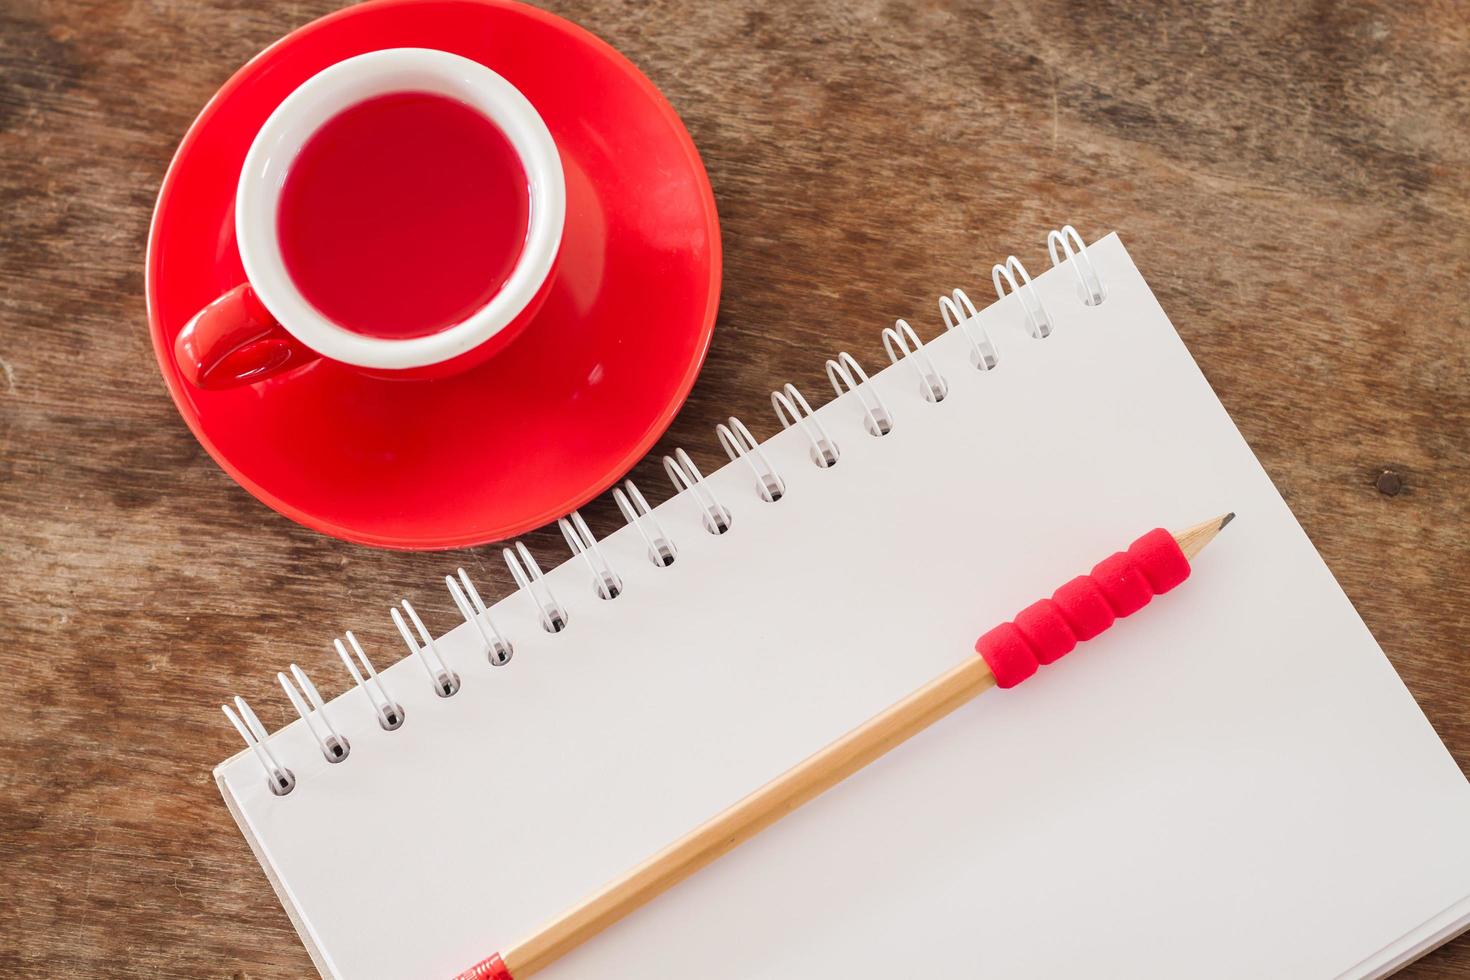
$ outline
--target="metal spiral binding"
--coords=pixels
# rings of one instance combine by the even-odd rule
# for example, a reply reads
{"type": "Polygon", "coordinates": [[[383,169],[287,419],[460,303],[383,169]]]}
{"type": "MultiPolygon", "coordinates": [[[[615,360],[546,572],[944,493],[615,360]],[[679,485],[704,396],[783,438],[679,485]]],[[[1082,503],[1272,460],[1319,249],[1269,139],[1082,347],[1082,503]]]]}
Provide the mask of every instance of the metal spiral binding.
{"type": "Polygon", "coordinates": [[[771,396],[772,405],[784,429],[796,425],[804,432],[811,444],[811,457],[818,466],[828,468],[836,465],[840,457],[840,451],[837,444],[828,434],[806,399],[794,385],[787,383],[781,390],[773,392],[771,396]]]}
{"type": "Polygon", "coordinates": [[[826,371],[836,393],[839,397],[851,390],[863,406],[865,423],[869,433],[875,436],[885,436],[892,430],[893,422],[891,413],[876,391],[870,390],[869,379],[865,371],[849,353],[843,351],[834,359],[826,360],[826,371]]]}
{"type": "Polygon", "coordinates": [[[514,545],[514,550],[507,548],[502,551],[503,557],[518,587],[536,602],[541,623],[546,632],[556,633],[566,628],[569,617],[546,583],[539,565],[523,543],[518,541],[514,545]]]}
{"type": "Polygon", "coordinates": [[[942,401],[948,393],[948,383],[935,367],[914,330],[906,320],[898,318],[893,328],[885,328],[882,334],[883,344],[891,363],[897,364],[903,359],[914,359],[921,383],[921,390],[926,400],[935,403],[942,401]]]}
{"type": "Polygon", "coordinates": [[[281,765],[267,746],[268,734],[253,711],[242,697],[234,696],[234,709],[224,704],[222,710],[260,763],[265,772],[272,793],[283,797],[294,789],[296,781],[290,770],[281,765]]]}
{"type": "Polygon", "coordinates": [[[397,607],[390,610],[391,618],[408,648],[423,665],[431,680],[436,694],[441,697],[452,697],[460,688],[460,679],[443,661],[432,635],[426,628],[409,601],[405,599],[400,603],[422,639],[422,647],[415,641],[397,607]]]}
{"type": "Polygon", "coordinates": [[[452,598],[465,620],[475,628],[484,644],[490,661],[494,666],[503,666],[510,661],[514,648],[497,627],[491,614],[462,566],[458,571],[459,580],[446,574],[445,581],[452,598]]]}
{"type": "Polygon", "coordinates": [[[1035,339],[1044,339],[1051,334],[1050,321],[1027,272],[1017,257],[1008,255],[1005,264],[995,264],[992,269],[992,280],[998,299],[1004,299],[1007,294],[1004,284],[1009,284],[1010,292],[1017,295],[1024,309],[1029,332],[1035,339]]]}
{"type": "Polygon", "coordinates": [[[283,672],[277,672],[277,678],[292,705],[317,741],[329,763],[339,763],[346,759],[350,750],[350,743],[332,724],[326,713],[326,707],[316,687],[296,663],[291,663],[290,670],[295,682],[283,672]],[[311,704],[306,704],[297,688],[298,684],[311,704]],[[317,729],[318,721],[324,731],[317,729]]]}
{"type": "Polygon", "coordinates": [[[359,688],[369,700],[382,728],[389,731],[397,730],[404,722],[404,709],[390,698],[380,678],[351,630],[344,634],[361,664],[362,672],[347,652],[340,639],[334,639],[334,647],[344,665],[359,688]]]}
{"type": "Polygon", "coordinates": [[[575,511],[567,517],[558,520],[558,526],[573,553],[582,556],[593,573],[595,589],[600,598],[612,600],[621,594],[623,587],[622,581],[610,567],[590,530],[579,512],[575,511]]]}
{"type": "MultiPolygon", "coordinates": [[[[351,747],[346,734],[333,723],[319,691],[299,666],[290,664],[290,675],[277,673],[284,692],[329,763],[347,760],[351,747]]],[[[332,644],[357,688],[361,690],[382,730],[395,732],[405,725],[405,710],[389,693],[352,631],[332,644]]],[[[862,409],[864,427],[873,436],[885,436],[893,430],[896,419],[854,357],[843,351],[825,363],[827,374],[838,397],[851,392],[862,409]]],[[[636,485],[627,479],[611,493],[624,519],[644,541],[649,562],[662,569],[674,565],[679,550],[636,485]]],[[[801,392],[789,383],[771,395],[772,407],[783,428],[798,427],[809,441],[812,463],[824,469],[836,465],[841,451],[801,392]]],[[[477,634],[492,666],[508,664],[514,649],[462,567],[445,581],[457,608],[477,634]]],[[[730,461],[744,460],[754,474],[756,495],[773,504],[785,498],[788,487],[748,428],[733,416],[715,430],[730,461]]],[[[410,603],[402,599],[402,611],[391,609],[391,618],[412,654],[425,667],[438,697],[450,697],[460,690],[460,680],[443,659],[434,639],[410,603]]],[[[269,748],[269,734],[243,698],[221,708],[259,763],[273,795],[286,796],[296,787],[296,777],[269,748]]],[[[516,585],[536,603],[541,627],[552,634],[568,628],[569,613],[552,593],[535,558],[522,542],[502,552],[516,585]]],[[[715,535],[732,529],[732,511],[718,500],[696,465],[682,448],[662,460],[677,493],[687,493],[699,508],[705,528],[715,535]]],[[[890,362],[912,361],[926,402],[941,402],[950,389],[910,324],[901,319],[881,333],[890,362]]],[[[1054,333],[1054,325],[1024,267],[1014,255],[991,268],[998,299],[1017,294],[1024,316],[1024,328],[1032,338],[1043,339],[1054,333]]],[[[1069,265],[1076,277],[1082,302],[1090,307],[1105,301],[1106,289],[1077,230],[1068,224],[1046,236],[1052,266],[1069,265]]],[[[580,556],[592,572],[594,592],[604,600],[622,594],[623,580],[612,568],[580,513],[574,512],[557,522],[573,556],[580,556]]],[[[938,301],[947,330],[960,330],[969,342],[974,366],[988,372],[999,364],[998,353],[965,291],[957,289],[938,301]]]]}
{"type": "Polygon", "coordinates": [[[983,372],[995,368],[1000,358],[986,330],[980,328],[980,340],[976,339],[970,328],[978,316],[976,309],[966,293],[961,289],[955,288],[950,296],[940,296],[938,303],[947,330],[959,329],[969,342],[973,353],[972,364],[983,372]]]}
{"type": "Polygon", "coordinates": [[[1068,224],[1061,229],[1050,231],[1047,238],[1049,256],[1054,267],[1061,265],[1064,260],[1059,255],[1058,248],[1065,252],[1066,260],[1077,276],[1084,303],[1089,306],[1099,305],[1106,297],[1106,291],[1087,253],[1087,247],[1074,227],[1068,224]]]}
{"type": "Polygon", "coordinates": [[[780,500],[785,492],[784,481],[777,475],[757,442],[748,429],[738,418],[731,416],[727,422],[716,426],[717,435],[731,462],[744,459],[756,477],[757,491],[764,501],[773,502],[780,500]]]}
{"type": "Polygon", "coordinates": [[[677,550],[658,522],[646,500],[630,478],[624,481],[622,487],[615,487],[612,492],[614,500],[624,518],[641,536],[648,548],[647,554],[651,562],[660,568],[673,565],[677,555],[677,550]],[[651,525],[653,533],[648,532],[651,525]]]}
{"type": "Polygon", "coordinates": [[[663,457],[663,465],[677,492],[688,491],[700,506],[702,521],[711,534],[724,534],[730,530],[732,518],[730,513],[704,484],[703,475],[683,448],[677,448],[673,455],[663,457]]]}

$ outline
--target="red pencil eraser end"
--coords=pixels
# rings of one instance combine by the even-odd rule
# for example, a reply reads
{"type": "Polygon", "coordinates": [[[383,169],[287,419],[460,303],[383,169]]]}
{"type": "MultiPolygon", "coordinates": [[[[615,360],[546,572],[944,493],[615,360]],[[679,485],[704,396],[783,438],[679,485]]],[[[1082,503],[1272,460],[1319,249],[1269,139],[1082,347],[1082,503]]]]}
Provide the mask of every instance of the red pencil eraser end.
{"type": "Polygon", "coordinates": [[[511,973],[505,965],[499,954],[495,954],[470,969],[456,976],[453,980],[514,980],[511,973]]]}

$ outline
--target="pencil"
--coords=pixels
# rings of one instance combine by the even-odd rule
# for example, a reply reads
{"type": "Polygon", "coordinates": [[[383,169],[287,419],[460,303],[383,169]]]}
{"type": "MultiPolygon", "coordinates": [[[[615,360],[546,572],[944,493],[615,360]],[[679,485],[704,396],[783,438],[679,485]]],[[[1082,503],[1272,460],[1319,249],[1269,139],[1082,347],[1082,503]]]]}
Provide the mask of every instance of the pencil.
{"type": "Polygon", "coordinates": [[[970,657],[786,771],[631,870],[527,938],[458,975],[455,980],[525,980],[679,882],[992,687],[1012,687],[1097,634],[1187,578],[1191,562],[1235,516],[1230,513],[1174,533],[1157,528],[1069,583],[976,640],[977,656],[970,657]]]}

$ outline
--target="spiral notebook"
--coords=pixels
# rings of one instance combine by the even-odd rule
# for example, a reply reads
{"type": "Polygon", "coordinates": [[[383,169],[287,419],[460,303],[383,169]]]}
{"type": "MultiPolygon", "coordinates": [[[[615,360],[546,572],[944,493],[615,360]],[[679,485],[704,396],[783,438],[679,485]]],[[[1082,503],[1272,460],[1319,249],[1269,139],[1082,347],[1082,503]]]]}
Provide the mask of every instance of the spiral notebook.
{"type": "Polygon", "coordinates": [[[866,377],[859,357],[834,357],[828,372],[841,396],[825,401],[782,387],[773,417],[720,431],[733,461],[703,476],[683,454],[666,462],[679,490],[650,511],[634,487],[617,491],[628,524],[595,543],[576,519],[564,527],[575,555],[509,554],[522,588],[482,608],[456,575],[457,602],[472,618],[437,636],[447,601],[394,610],[413,650],[365,649],[376,679],[348,645],[357,684],[328,645],[298,658],[322,688],[344,691],[321,708],[313,688],[293,695],[307,716],[269,734],[250,716],[238,726],[256,743],[215,770],[220,790],[324,977],[445,979],[515,941],[744,795],[960,660],[981,632],[1149,528],[1238,513],[1187,584],[1023,686],[982,696],[541,973],[550,980],[896,977],[1379,977],[1470,923],[1470,787],[1227,416],[1115,234],[1087,247],[1071,232],[1049,238],[1055,265],[1031,281],[1014,261],[993,275],[1003,297],[976,314],[963,293],[946,296],[927,343],[903,323],[881,337],[895,363],[866,377]]]}

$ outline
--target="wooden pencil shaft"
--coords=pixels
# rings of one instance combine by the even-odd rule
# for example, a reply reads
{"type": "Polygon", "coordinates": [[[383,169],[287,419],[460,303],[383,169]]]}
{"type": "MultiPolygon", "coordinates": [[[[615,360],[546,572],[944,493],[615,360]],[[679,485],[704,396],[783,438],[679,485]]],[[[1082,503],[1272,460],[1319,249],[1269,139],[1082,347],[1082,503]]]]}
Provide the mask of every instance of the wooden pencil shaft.
{"type": "Polygon", "coordinates": [[[610,884],[576,908],[501,955],[514,980],[524,980],[607,927],[873,761],[994,685],[994,679],[984,660],[974,655],[819,751],[776,778],[610,884]]]}

